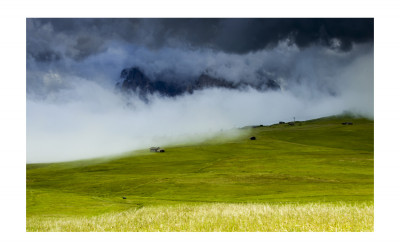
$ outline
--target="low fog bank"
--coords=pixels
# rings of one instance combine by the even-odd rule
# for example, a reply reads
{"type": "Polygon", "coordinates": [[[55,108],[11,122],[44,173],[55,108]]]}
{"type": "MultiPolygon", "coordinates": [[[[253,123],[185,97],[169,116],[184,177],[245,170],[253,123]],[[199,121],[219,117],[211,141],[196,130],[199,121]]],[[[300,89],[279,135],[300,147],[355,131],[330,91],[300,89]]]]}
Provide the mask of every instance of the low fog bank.
{"type": "Polygon", "coordinates": [[[27,58],[27,159],[28,163],[64,161],[113,155],[154,146],[165,146],[176,143],[185,143],[201,141],[216,135],[222,130],[230,130],[233,136],[238,135],[230,129],[251,125],[272,124],[280,121],[305,120],[349,112],[373,119],[373,48],[371,44],[355,46],[348,52],[341,52],[316,46],[301,50],[285,43],[272,50],[262,50],[241,55],[229,54],[221,52],[214,53],[210,50],[164,49],[153,51],[136,47],[125,47],[120,44],[111,47],[103,52],[79,61],[63,60],[43,63],[27,58]],[[176,77],[189,80],[205,71],[214,76],[237,82],[242,81],[261,82],[268,78],[276,79],[281,86],[280,91],[258,92],[253,89],[242,90],[208,89],[172,98],[163,97],[156,95],[149,96],[149,102],[145,103],[136,96],[124,96],[114,90],[121,69],[137,65],[150,77],[176,77]]]}
{"type": "Polygon", "coordinates": [[[123,102],[123,98],[112,92],[108,92],[98,85],[92,84],[91,88],[87,89],[92,97],[85,100],[77,100],[65,103],[36,101],[27,99],[27,162],[51,162],[72,160],[112,155],[153,146],[165,146],[175,143],[188,143],[199,142],[215,136],[222,130],[230,130],[231,137],[237,135],[232,128],[238,128],[249,125],[272,124],[281,121],[290,121],[296,116],[296,120],[306,120],[325,116],[338,114],[348,111],[369,116],[368,103],[353,102],[352,98],[342,97],[326,97],[315,100],[302,99],[289,92],[267,92],[263,93],[252,90],[241,92],[236,90],[210,89],[196,92],[192,95],[187,95],[172,99],[155,96],[151,97],[150,103],[146,104],[134,98],[128,106],[123,102]]]}

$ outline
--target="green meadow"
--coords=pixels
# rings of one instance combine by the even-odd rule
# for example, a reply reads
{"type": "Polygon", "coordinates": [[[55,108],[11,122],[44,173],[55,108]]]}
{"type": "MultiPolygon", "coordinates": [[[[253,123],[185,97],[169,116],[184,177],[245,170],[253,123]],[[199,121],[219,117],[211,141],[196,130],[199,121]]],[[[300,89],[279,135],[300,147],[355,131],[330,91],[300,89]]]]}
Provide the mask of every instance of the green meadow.
{"type": "Polygon", "coordinates": [[[180,145],[154,145],[163,147],[166,153],[151,153],[147,149],[109,158],[96,159],[61,163],[27,164],[26,177],[26,231],[33,231],[373,231],[374,167],[374,122],[368,119],[345,116],[336,116],[296,123],[292,126],[281,124],[240,128],[233,137],[229,132],[222,132],[214,138],[201,143],[180,145]],[[354,125],[342,125],[342,122],[352,122],[354,125]],[[249,140],[254,135],[257,140],[249,140]]]}

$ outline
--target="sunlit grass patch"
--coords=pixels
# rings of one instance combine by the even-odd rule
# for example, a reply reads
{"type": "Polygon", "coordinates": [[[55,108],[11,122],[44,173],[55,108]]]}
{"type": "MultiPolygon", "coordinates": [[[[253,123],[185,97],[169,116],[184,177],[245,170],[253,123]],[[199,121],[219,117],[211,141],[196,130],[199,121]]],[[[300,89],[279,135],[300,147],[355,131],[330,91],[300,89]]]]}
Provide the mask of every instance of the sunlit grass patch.
{"type": "Polygon", "coordinates": [[[290,231],[315,232],[357,232],[374,230],[374,210],[373,201],[353,204],[347,203],[265,204],[225,204],[221,203],[196,205],[190,204],[149,206],[138,209],[134,209],[122,212],[113,212],[91,217],[76,217],[50,218],[35,216],[27,219],[27,231],[71,231],[78,232],[93,231],[100,232],[104,231],[155,232],[180,232],[184,231],[191,232],[286,232],[290,231]]]}

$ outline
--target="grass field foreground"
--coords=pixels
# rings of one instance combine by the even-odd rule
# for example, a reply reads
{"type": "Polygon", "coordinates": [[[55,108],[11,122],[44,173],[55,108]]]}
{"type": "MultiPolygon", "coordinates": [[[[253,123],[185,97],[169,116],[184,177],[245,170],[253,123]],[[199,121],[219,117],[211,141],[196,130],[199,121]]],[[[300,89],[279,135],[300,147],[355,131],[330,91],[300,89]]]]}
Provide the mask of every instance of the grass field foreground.
{"type": "Polygon", "coordinates": [[[356,204],[340,203],[279,204],[272,205],[266,204],[212,204],[192,205],[186,204],[163,206],[151,206],[115,213],[108,213],[92,217],[60,218],[29,218],[27,231],[88,232],[86,231],[102,232],[219,232],[254,232],[258,231],[267,232],[354,232],[373,231],[374,225],[374,207],[372,202],[365,202],[356,204]]]}

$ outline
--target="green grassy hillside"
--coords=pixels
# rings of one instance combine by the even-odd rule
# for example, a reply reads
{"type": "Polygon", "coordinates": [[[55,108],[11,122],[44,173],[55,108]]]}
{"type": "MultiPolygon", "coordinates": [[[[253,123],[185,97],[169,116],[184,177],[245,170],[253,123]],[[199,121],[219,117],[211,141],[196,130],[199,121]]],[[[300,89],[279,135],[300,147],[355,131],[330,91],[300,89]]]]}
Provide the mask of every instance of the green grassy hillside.
{"type": "Polygon", "coordinates": [[[241,135],[234,138],[217,138],[195,145],[165,146],[166,153],[151,153],[145,150],[114,158],[72,162],[45,164],[27,164],[27,182],[26,186],[27,204],[27,219],[36,217],[59,218],[74,216],[97,216],[109,212],[117,212],[150,206],[186,204],[194,205],[216,203],[262,203],[277,204],[286,203],[345,202],[351,204],[361,202],[373,202],[374,188],[373,121],[365,119],[340,116],[301,122],[296,122],[295,126],[280,124],[241,129],[241,135]],[[341,122],[353,121],[353,125],[342,125],[341,122]],[[249,140],[250,136],[255,136],[257,140],[249,140]]]}

